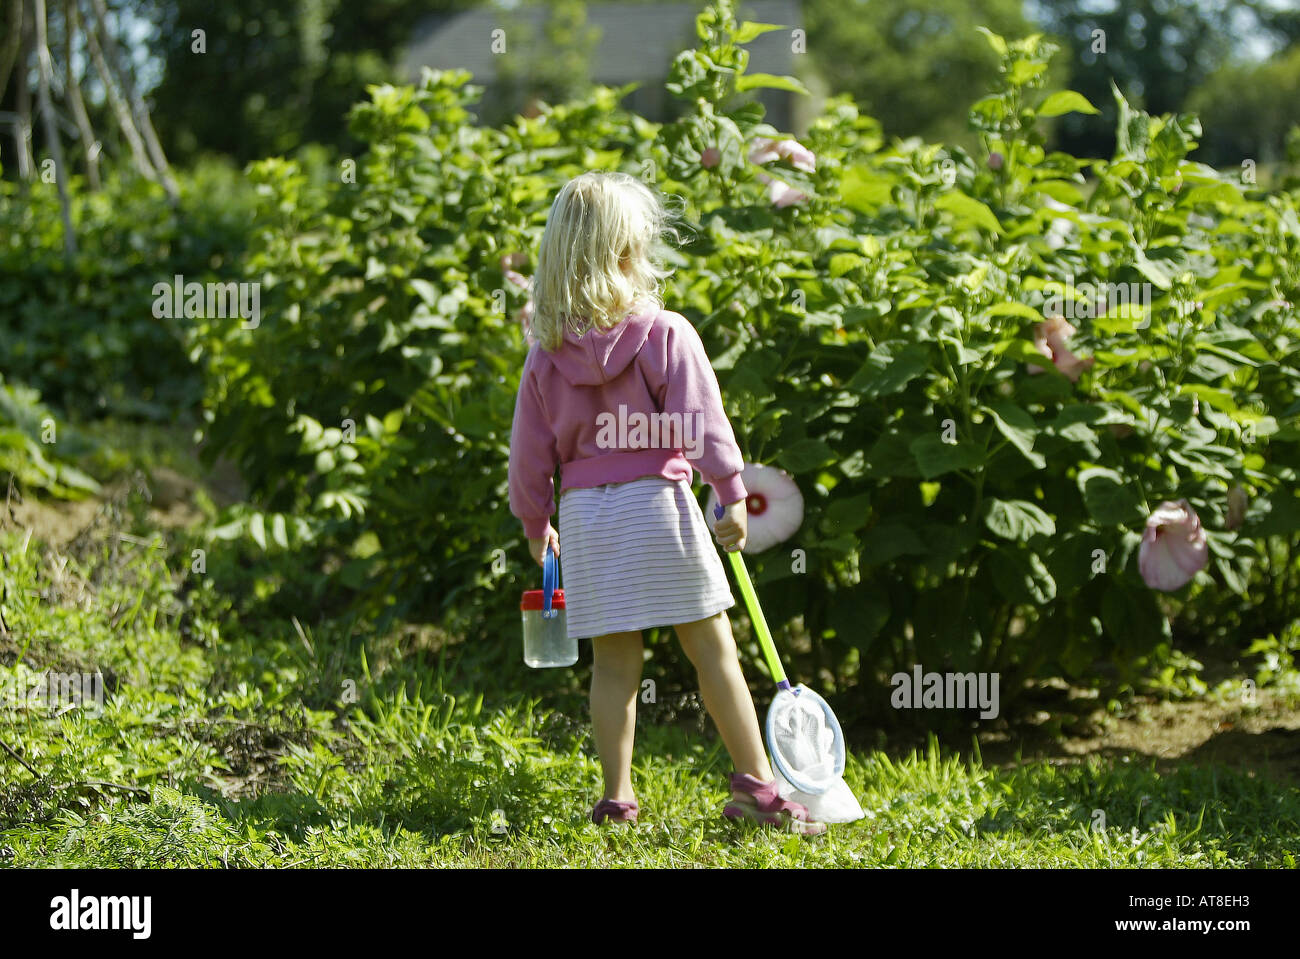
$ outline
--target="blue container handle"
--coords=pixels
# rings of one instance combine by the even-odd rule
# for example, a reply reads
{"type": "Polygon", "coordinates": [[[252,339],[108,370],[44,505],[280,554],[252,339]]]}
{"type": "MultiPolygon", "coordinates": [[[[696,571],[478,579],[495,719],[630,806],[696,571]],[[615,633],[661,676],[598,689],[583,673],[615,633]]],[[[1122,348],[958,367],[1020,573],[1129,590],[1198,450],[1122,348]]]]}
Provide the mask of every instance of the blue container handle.
{"type": "Polygon", "coordinates": [[[543,586],[544,598],[542,619],[550,619],[558,615],[558,611],[552,608],[553,593],[557,587],[558,573],[558,562],[548,541],[546,549],[543,566],[543,586]]]}

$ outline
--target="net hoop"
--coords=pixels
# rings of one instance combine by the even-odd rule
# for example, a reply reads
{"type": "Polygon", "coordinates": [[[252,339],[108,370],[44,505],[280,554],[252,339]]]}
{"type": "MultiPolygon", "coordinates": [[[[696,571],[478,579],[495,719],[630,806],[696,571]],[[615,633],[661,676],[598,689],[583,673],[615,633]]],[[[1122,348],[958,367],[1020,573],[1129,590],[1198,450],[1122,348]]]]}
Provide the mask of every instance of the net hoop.
{"type": "Polygon", "coordinates": [[[846,763],[846,753],[842,729],[829,704],[816,692],[800,684],[789,690],[779,690],[772,701],[766,716],[765,731],[773,763],[788,782],[802,792],[812,795],[821,795],[831,788],[842,777],[846,763]],[[787,759],[777,747],[779,740],[775,734],[777,721],[786,704],[795,700],[801,705],[813,705],[820,710],[828,728],[832,731],[833,774],[822,780],[812,780],[802,775],[787,759]],[[790,701],[783,697],[794,697],[790,701]]]}

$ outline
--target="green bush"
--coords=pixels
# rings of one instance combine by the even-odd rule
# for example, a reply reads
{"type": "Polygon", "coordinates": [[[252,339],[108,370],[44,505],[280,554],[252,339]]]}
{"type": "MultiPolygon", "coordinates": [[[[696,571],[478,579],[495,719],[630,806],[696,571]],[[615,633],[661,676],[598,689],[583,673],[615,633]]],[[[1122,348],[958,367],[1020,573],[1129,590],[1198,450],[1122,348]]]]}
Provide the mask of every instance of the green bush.
{"type": "Polygon", "coordinates": [[[78,251],[71,264],[64,257],[62,222],[56,185],[38,180],[22,185],[0,179],[0,315],[0,348],[6,374],[39,390],[49,404],[90,415],[114,413],[166,420],[180,408],[192,407],[200,396],[200,378],[185,348],[185,320],[154,317],[154,285],[180,274],[189,280],[227,279],[224,274],[235,268],[243,248],[249,199],[246,184],[232,168],[211,162],[177,175],[182,190],[179,204],[171,205],[161,187],[124,170],[107,170],[102,191],[88,192],[79,176],[69,186],[78,251]]]}
{"type": "Polygon", "coordinates": [[[99,492],[101,486],[93,479],[70,461],[93,450],[95,446],[86,436],[59,423],[41,400],[38,391],[18,384],[9,385],[0,375],[0,489],[7,495],[10,482],[16,483],[21,494],[24,489],[39,489],[55,496],[72,499],[99,492]]]}
{"type": "Polygon", "coordinates": [[[264,320],[256,330],[211,320],[197,326],[195,346],[208,360],[205,433],[210,455],[231,454],[248,478],[257,506],[233,513],[217,537],[248,536],[276,553],[312,544],[333,555],[330,583],[400,615],[429,616],[472,638],[514,636],[514,593],[534,579],[505,499],[507,439],[525,343],[515,316],[524,294],[504,279],[501,256],[534,250],[551,196],[581,169],[625,169],[684,199],[692,241],[679,251],[667,301],[701,330],[747,459],[788,469],[806,497],[804,525],[791,541],[753,559],[769,618],[808,638],[791,671],[843,687],[911,666],[1093,676],[1101,659],[1127,674],[1182,640],[1278,629],[1292,618],[1300,511],[1295,489],[1300,337],[1294,310],[1300,265],[1295,195],[1252,191],[1187,157],[1201,131],[1194,116],[1151,117],[1129,107],[1117,90],[1119,149],[1109,162],[1045,153],[1038,121],[1095,107],[1076,93],[1041,91],[1052,46],[1035,37],[1012,43],[986,35],[1003,64],[1001,86],[971,108],[980,154],[913,141],[884,144],[878,125],[843,98],[830,101],[805,138],[817,165],[750,161],[753,140],[776,136],[747,91],[796,81],[747,73],[744,45],[764,28],[735,22],[726,3],[700,14],[700,46],[677,57],[667,84],[684,113],[662,128],[619,109],[615,90],[494,129],[470,122],[475,91],[463,73],[427,73],[417,87],[378,87],[352,112],[352,133],[370,146],[352,176],[313,185],[295,163],[272,159],[252,167],[260,204],[244,276],[262,281],[264,320]],[[1167,596],[1147,587],[1136,566],[1145,519],[1162,501],[1187,499],[1206,527],[1212,561],[1186,588],[1167,596]],[[1081,317],[1071,346],[1092,361],[1064,376],[1034,346],[1035,325],[1061,310],[1081,317]],[[1090,284],[1146,284],[1150,310],[1116,306],[1093,316],[1090,284]],[[1250,499],[1243,526],[1227,530],[1226,495],[1240,484],[1250,499]],[[782,207],[760,173],[805,196],[782,207]]]}
{"type": "Polygon", "coordinates": [[[276,159],[252,165],[259,203],[245,278],[261,283],[262,324],[254,330],[226,320],[200,322],[194,348],[208,359],[205,450],[236,462],[264,512],[236,511],[217,537],[248,533],[267,548],[301,550],[313,543],[338,544],[347,550],[329,588],[362,589],[378,604],[396,596],[395,613],[437,616],[464,613],[459,629],[485,630],[490,614],[510,607],[496,592],[520,588],[517,521],[507,513],[503,470],[524,339],[513,315],[524,298],[504,281],[500,256],[534,247],[556,181],[599,161],[609,166],[622,156],[628,131],[648,145],[651,127],[616,110],[616,92],[603,89],[591,100],[500,131],[469,125],[467,109],[476,94],[465,74],[429,74],[419,88],[380,87],[352,113],[352,131],[371,145],[354,172],[326,187],[311,183],[297,163],[276,159]]]}
{"type": "MultiPolygon", "coordinates": [[[[679,296],[692,304],[746,438],[748,459],[783,466],[801,480],[807,505],[803,530],[789,546],[807,549],[809,575],[798,575],[787,549],[758,560],[778,621],[803,616],[816,664],[844,676],[855,658],[904,670],[914,662],[1025,673],[1087,674],[1101,657],[1124,669],[1172,638],[1169,614],[1229,617],[1246,605],[1287,623],[1288,604],[1272,604],[1249,574],[1263,561],[1270,575],[1294,582],[1295,567],[1277,563],[1266,536],[1296,537],[1294,476],[1297,403],[1295,202],[1291,195],[1244,196],[1229,178],[1185,159],[1199,130],[1194,117],[1153,118],[1130,109],[1118,92],[1120,149],[1109,163],[1044,153],[1036,120],[1071,109],[1094,109],[1074,93],[1043,96],[1036,88],[1053,49],[1034,38],[1013,45],[989,36],[1004,61],[1003,86],[974,105],[971,118],[986,147],[980,158],[911,141],[877,152],[850,104],[833,104],[807,137],[819,169],[805,184],[783,169],[781,178],[814,196],[800,212],[736,209],[723,165],[682,182],[705,226],[705,245],[680,277],[679,296]],[[1085,319],[1075,348],[1096,361],[1076,385],[1062,375],[1026,376],[1035,325],[1058,288],[1149,282],[1153,293],[1149,315],[1119,308],[1085,319]],[[1212,565],[1173,601],[1165,602],[1138,577],[1136,555],[1145,518],[1161,501],[1187,498],[1207,526],[1212,565]],[[1251,489],[1253,507],[1241,532],[1225,531],[1226,494],[1237,483],[1251,489]],[[1064,244],[1048,242],[1054,218],[1075,230],[1064,244]]],[[[714,143],[728,136],[705,100],[685,125],[714,123],[714,143]]]]}

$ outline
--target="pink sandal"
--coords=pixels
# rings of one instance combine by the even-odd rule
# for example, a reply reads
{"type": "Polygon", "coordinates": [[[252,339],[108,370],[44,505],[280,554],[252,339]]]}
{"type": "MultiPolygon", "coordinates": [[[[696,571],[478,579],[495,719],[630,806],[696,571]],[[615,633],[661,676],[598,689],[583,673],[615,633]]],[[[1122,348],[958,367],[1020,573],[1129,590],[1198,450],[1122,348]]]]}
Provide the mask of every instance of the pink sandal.
{"type": "Polygon", "coordinates": [[[637,821],[639,806],[635,801],[625,802],[607,799],[603,799],[593,807],[591,817],[593,822],[600,826],[607,818],[613,822],[626,823],[633,823],[637,821]]]}
{"type": "Polygon", "coordinates": [[[724,816],[732,820],[748,819],[766,826],[775,826],[784,830],[803,835],[820,835],[827,830],[826,824],[811,821],[807,808],[801,804],[782,799],[774,782],[764,783],[750,775],[733,773],[730,778],[733,795],[731,800],[724,809],[724,816]]]}

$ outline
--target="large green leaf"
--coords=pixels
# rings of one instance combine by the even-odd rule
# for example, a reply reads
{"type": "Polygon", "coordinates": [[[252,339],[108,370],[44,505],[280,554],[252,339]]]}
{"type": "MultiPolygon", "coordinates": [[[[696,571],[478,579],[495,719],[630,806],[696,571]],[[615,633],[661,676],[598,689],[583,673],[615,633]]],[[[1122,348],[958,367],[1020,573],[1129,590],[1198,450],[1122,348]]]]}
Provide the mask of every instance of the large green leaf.
{"type": "Polygon", "coordinates": [[[1248,525],[1250,533],[1255,536],[1290,536],[1300,529],[1300,499],[1287,489],[1277,489],[1261,499],[1261,504],[1264,511],[1262,517],[1248,525]]]}
{"type": "Polygon", "coordinates": [[[1026,548],[1008,546],[993,551],[985,560],[992,578],[1000,593],[1011,602],[1024,605],[1044,605],[1056,598],[1057,592],[1056,584],[1050,572],[1038,554],[1026,548]]]}
{"type": "Polygon", "coordinates": [[[916,532],[905,522],[895,520],[885,519],[868,530],[862,536],[860,562],[865,565],[880,565],[903,555],[924,554],[928,549],[916,532]]]}
{"type": "Polygon", "coordinates": [[[758,37],[768,32],[785,29],[781,24],[762,23],[747,20],[740,23],[732,37],[732,41],[737,44],[748,44],[758,37]]]}
{"type": "Polygon", "coordinates": [[[891,201],[892,192],[897,184],[896,179],[877,175],[863,167],[850,167],[843,175],[840,186],[840,196],[844,203],[852,209],[865,213],[870,213],[891,201]]]}
{"type": "Polygon", "coordinates": [[[860,392],[864,397],[875,398],[896,393],[906,387],[911,381],[924,373],[928,366],[929,352],[925,345],[898,341],[891,341],[882,344],[870,354],[862,366],[846,384],[846,388],[860,392]]]}
{"type": "Polygon", "coordinates": [[[1147,652],[1163,641],[1168,641],[1171,635],[1169,623],[1159,607],[1153,590],[1132,586],[1114,576],[1107,580],[1100,604],[1100,618],[1106,632],[1114,643],[1137,654],[1147,652]]]}
{"type": "Polygon", "coordinates": [[[1088,99],[1078,92],[1067,90],[1056,92],[1047,97],[1037,109],[1037,114],[1041,117],[1054,117],[1071,112],[1077,112],[1087,114],[1096,114],[1101,113],[1088,99]]]}
{"type": "Polygon", "coordinates": [[[766,73],[747,73],[738,78],[736,82],[736,92],[743,92],[753,89],[778,89],[810,96],[810,92],[804,84],[795,77],[775,75],[766,73]]]}
{"type": "Polygon", "coordinates": [[[1140,500],[1130,485],[1121,474],[1111,469],[1095,467],[1083,470],[1078,475],[1077,480],[1086,508],[1094,521],[1103,526],[1118,526],[1132,524],[1143,519],[1140,500]]]}
{"type": "Polygon", "coordinates": [[[1041,454],[1034,452],[1033,448],[1039,429],[1032,416],[1022,408],[1008,401],[993,401],[986,406],[980,407],[991,415],[996,429],[1031,463],[1037,468],[1043,468],[1047,463],[1041,454]]]}
{"type": "Polygon", "coordinates": [[[889,593],[876,583],[864,582],[845,590],[838,591],[829,614],[829,621],[841,640],[863,652],[868,651],[879,636],[890,615],[891,605],[889,593]]]}
{"type": "Polygon", "coordinates": [[[776,456],[779,464],[793,474],[806,473],[834,462],[837,454],[827,443],[819,439],[805,439],[796,442],[781,450],[776,456]]]}
{"type": "Polygon", "coordinates": [[[1022,500],[1005,500],[992,498],[986,501],[984,509],[984,522],[993,533],[1004,538],[1017,541],[1024,541],[1036,534],[1052,535],[1057,530],[1053,518],[1035,504],[1022,500]]]}
{"type": "Polygon", "coordinates": [[[1023,303],[1012,301],[1005,301],[993,305],[987,311],[987,315],[992,316],[1012,315],[1033,321],[1043,321],[1044,317],[1040,311],[1023,303]]]}
{"type": "Polygon", "coordinates": [[[967,222],[994,233],[1002,233],[1002,227],[992,210],[984,203],[963,193],[953,191],[943,194],[935,203],[936,208],[950,212],[961,221],[967,222]]]}
{"type": "Polygon", "coordinates": [[[910,442],[909,446],[922,477],[930,479],[958,470],[973,470],[983,466],[985,461],[985,450],[972,440],[962,440],[952,443],[945,442],[940,435],[929,433],[917,437],[910,442]]]}

